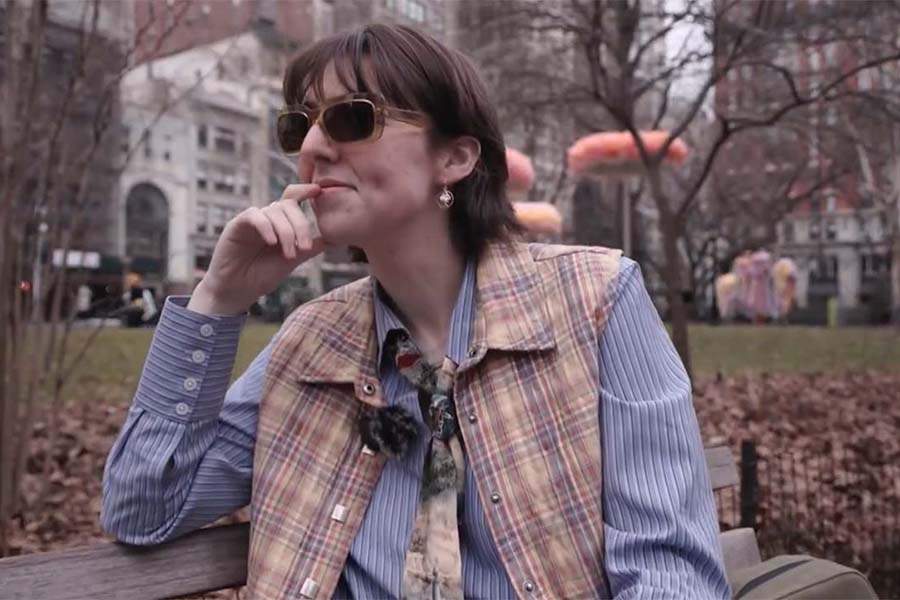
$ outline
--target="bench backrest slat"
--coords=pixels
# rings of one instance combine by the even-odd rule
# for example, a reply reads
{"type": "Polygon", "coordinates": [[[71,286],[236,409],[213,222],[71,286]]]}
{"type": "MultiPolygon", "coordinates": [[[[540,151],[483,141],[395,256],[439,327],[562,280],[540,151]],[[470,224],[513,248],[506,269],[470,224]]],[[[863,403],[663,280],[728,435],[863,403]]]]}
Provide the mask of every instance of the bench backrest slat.
{"type": "Polygon", "coordinates": [[[734,486],[738,484],[740,480],[737,466],[734,455],[729,447],[725,446],[705,448],[706,459],[712,490],[717,490],[734,486]]]}
{"type": "Polygon", "coordinates": [[[28,555],[0,560],[0,598],[40,600],[92,600],[112,598],[133,599],[167,598],[201,593],[243,585],[246,579],[249,538],[249,523],[198,530],[172,542],[152,547],[136,547],[110,542],[66,550],[28,555]]]}
{"type": "MultiPolygon", "coordinates": [[[[152,547],[134,547],[112,542],[65,550],[28,555],[0,560],[0,598],[26,598],[34,600],[95,600],[99,598],[167,598],[196,594],[243,585],[246,579],[249,538],[249,525],[244,523],[198,530],[172,542],[152,547]]],[[[733,454],[727,446],[705,449],[712,488],[716,490],[738,484],[738,474],[733,454]]]]}

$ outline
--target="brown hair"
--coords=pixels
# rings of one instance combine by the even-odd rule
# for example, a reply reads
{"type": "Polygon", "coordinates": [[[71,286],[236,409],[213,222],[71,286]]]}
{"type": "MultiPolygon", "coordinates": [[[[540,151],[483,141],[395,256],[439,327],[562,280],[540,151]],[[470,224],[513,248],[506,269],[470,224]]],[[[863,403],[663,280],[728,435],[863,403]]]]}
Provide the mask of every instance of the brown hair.
{"type": "Polygon", "coordinates": [[[489,241],[509,239],[510,235],[521,231],[505,191],[508,174],[504,143],[496,112],[483,81],[470,61],[462,54],[446,47],[433,38],[410,27],[399,25],[371,24],[318,41],[293,59],[286,70],[283,87],[284,100],[289,105],[301,103],[308,90],[313,89],[320,99],[323,95],[323,78],[327,67],[333,63],[338,80],[350,91],[366,93],[377,91],[391,106],[427,113],[433,125],[430,132],[432,144],[462,136],[473,136],[481,143],[481,155],[472,173],[451,187],[457,201],[450,209],[451,236],[454,243],[465,256],[478,256],[489,241]]]}

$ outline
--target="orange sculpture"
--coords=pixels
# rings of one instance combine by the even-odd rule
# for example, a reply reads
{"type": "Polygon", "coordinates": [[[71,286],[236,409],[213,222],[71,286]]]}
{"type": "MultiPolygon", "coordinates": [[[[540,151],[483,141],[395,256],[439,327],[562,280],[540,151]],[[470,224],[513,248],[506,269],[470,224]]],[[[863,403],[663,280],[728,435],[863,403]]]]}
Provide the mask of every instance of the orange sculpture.
{"type": "MultiPolygon", "coordinates": [[[[575,175],[608,175],[641,173],[644,169],[634,137],[630,132],[604,132],[592,134],[579,139],[567,151],[568,170],[575,175]]],[[[670,134],[665,131],[641,131],[639,135],[647,151],[651,156],[660,151],[670,134]]],[[[671,164],[682,164],[688,155],[688,148],[680,138],[676,138],[668,147],[664,161],[671,164]]]]}
{"type": "Polygon", "coordinates": [[[518,221],[531,233],[535,234],[552,235],[558,235],[562,233],[562,217],[558,210],[554,205],[544,202],[514,202],[513,204],[518,221]]]}

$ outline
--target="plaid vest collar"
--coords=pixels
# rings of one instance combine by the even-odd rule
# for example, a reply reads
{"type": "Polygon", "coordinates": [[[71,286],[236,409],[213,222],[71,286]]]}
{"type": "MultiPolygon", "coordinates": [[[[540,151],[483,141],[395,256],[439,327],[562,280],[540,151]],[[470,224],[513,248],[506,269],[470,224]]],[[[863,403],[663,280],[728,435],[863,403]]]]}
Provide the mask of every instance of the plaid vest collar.
{"type": "MultiPolygon", "coordinates": [[[[525,244],[493,244],[488,246],[479,262],[476,281],[476,314],[469,357],[460,365],[460,371],[465,371],[478,363],[488,350],[524,351],[545,350],[555,347],[555,336],[539,274],[531,253],[525,244]]],[[[327,301],[335,304],[334,310],[341,312],[341,316],[328,324],[328,331],[313,332],[323,341],[320,346],[308,345],[300,346],[295,360],[297,380],[309,383],[351,383],[362,389],[368,384],[376,386],[376,394],[358,394],[361,401],[377,406],[384,404],[377,381],[378,345],[374,320],[374,281],[367,277],[333,292],[327,301]]]]}

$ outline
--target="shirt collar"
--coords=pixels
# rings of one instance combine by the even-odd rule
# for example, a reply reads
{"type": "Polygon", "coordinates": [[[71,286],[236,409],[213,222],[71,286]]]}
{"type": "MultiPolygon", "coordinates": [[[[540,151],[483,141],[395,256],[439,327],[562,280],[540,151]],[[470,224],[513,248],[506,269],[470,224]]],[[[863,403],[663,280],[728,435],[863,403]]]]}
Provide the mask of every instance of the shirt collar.
{"type": "MultiPolygon", "coordinates": [[[[450,331],[446,353],[453,361],[459,364],[465,356],[470,340],[473,317],[475,311],[476,265],[474,260],[469,260],[466,265],[464,275],[453,311],[451,320],[450,331]]],[[[374,307],[376,331],[378,346],[378,365],[382,364],[383,352],[385,341],[389,332],[396,329],[410,333],[395,312],[391,309],[387,295],[381,286],[377,282],[374,288],[374,307]]]]}

